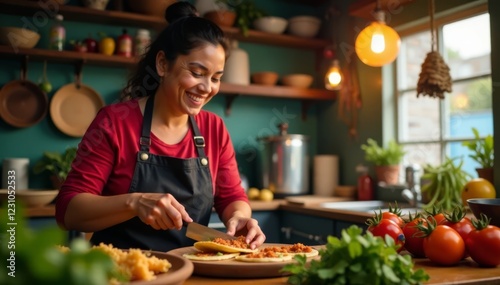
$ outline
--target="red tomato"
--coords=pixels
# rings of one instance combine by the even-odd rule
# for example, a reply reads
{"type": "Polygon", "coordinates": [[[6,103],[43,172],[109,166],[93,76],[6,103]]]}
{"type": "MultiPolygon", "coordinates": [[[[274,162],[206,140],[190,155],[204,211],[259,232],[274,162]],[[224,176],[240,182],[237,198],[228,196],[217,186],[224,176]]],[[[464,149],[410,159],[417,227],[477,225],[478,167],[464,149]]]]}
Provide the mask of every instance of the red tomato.
{"type": "Polygon", "coordinates": [[[417,257],[425,257],[425,253],[424,251],[423,244],[425,233],[415,226],[420,223],[424,226],[427,226],[427,219],[420,217],[418,217],[407,223],[403,228],[403,232],[405,237],[405,241],[404,248],[414,256],[417,257]]]}
{"type": "Polygon", "coordinates": [[[382,215],[382,219],[388,219],[393,221],[401,228],[405,227],[404,226],[404,220],[398,215],[392,212],[383,212],[382,215]]]}
{"type": "Polygon", "coordinates": [[[437,225],[428,236],[424,238],[423,245],[425,255],[432,261],[440,265],[454,265],[460,262],[460,260],[464,257],[465,251],[465,244],[460,234],[450,227],[445,225],[437,225]]]}
{"type": "Polygon", "coordinates": [[[470,232],[466,240],[466,246],[471,258],[479,264],[479,265],[489,267],[495,267],[500,265],[500,228],[492,225],[488,225],[488,226],[482,229],[474,230],[470,232]]]}
{"type": "Polygon", "coordinates": [[[395,242],[398,247],[397,251],[400,252],[403,248],[405,240],[405,237],[402,230],[396,223],[391,220],[386,219],[382,219],[377,223],[372,224],[366,229],[375,236],[379,236],[385,239],[385,235],[389,235],[395,242]]]}
{"type": "MultiPolygon", "coordinates": [[[[475,229],[470,219],[466,217],[457,222],[454,222],[447,220],[444,221],[444,225],[446,225],[458,232],[464,241],[466,240],[470,232],[475,229]]],[[[468,251],[466,247],[466,253],[465,251],[464,257],[468,257],[468,251]]]]}
{"type": "Polygon", "coordinates": [[[437,225],[441,225],[445,223],[446,219],[445,215],[442,213],[438,213],[431,216],[435,219],[437,225]]]}

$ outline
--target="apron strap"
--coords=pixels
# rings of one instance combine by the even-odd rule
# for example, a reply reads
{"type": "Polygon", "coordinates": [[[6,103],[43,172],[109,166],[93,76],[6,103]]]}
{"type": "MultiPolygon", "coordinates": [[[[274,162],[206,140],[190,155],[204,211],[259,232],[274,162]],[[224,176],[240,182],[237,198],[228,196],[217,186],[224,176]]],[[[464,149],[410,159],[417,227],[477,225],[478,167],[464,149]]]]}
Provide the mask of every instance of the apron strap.
{"type": "Polygon", "coordinates": [[[151,144],[150,133],[152,123],[152,119],[154,103],[154,96],[152,95],[151,94],[147,100],[144,112],[142,130],[140,140],[140,148],[142,152],[149,152],[150,144],[151,144]]]}
{"type": "Polygon", "coordinates": [[[198,156],[201,158],[206,158],[206,156],[204,150],[205,144],[205,140],[200,131],[193,116],[189,116],[189,120],[194,134],[193,140],[197,149],[198,156]]]}

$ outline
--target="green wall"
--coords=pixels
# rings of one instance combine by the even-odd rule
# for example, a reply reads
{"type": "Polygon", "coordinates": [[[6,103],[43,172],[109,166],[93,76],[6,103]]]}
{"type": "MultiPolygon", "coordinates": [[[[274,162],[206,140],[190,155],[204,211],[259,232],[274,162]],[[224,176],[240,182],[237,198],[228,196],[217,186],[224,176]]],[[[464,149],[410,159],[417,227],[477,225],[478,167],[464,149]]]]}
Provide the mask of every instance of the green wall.
{"type": "MultiPolygon", "coordinates": [[[[234,100],[230,116],[224,114],[225,97],[219,94],[205,108],[214,112],[223,118],[230,132],[237,154],[237,159],[241,170],[250,180],[251,185],[257,184],[257,153],[259,145],[256,137],[277,134],[276,124],[282,120],[287,120],[290,126],[289,133],[304,134],[311,138],[309,149],[312,156],[316,151],[317,124],[316,103],[309,109],[306,120],[301,119],[301,102],[296,100],[241,96],[234,100]]],[[[80,138],[69,137],[59,131],[52,122],[49,113],[41,122],[33,126],[25,128],[15,128],[0,120],[0,160],[12,157],[28,157],[32,166],[40,159],[44,151],[63,151],[66,147],[78,145],[80,138]]],[[[260,45],[242,42],[239,47],[249,52],[251,72],[263,70],[275,70],[281,75],[294,72],[302,72],[316,75],[315,62],[316,57],[315,52],[307,50],[260,45]]],[[[108,104],[116,101],[128,74],[128,70],[121,68],[109,68],[85,65],[83,69],[83,83],[95,89],[108,104]]],[[[135,29],[128,27],[99,25],[88,23],[64,21],[68,39],[80,40],[85,38],[90,32],[96,39],[99,31],[114,37],[119,36],[125,27],[130,34],[135,36],[135,29]]],[[[257,1],[257,4],[271,14],[286,17],[298,14],[306,14],[313,15],[320,10],[316,7],[276,0],[272,1],[257,1]]],[[[53,86],[53,91],[48,94],[49,100],[60,87],[73,81],[74,66],[70,64],[62,64],[48,61],[48,76],[53,86]]],[[[3,57],[0,60],[0,86],[19,77],[20,61],[3,57]]],[[[28,61],[28,79],[37,83],[41,75],[43,63],[39,61],[28,61]]],[[[0,26],[22,26],[26,16],[20,16],[0,14],[0,26]]],[[[47,175],[36,175],[30,172],[30,188],[49,188],[50,184],[47,175]]],[[[43,48],[47,47],[47,35],[50,23],[39,27],[42,38],[36,47],[43,48]]],[[[324,105],[334,104],[330,102],[320,102],[324,105]]]]}

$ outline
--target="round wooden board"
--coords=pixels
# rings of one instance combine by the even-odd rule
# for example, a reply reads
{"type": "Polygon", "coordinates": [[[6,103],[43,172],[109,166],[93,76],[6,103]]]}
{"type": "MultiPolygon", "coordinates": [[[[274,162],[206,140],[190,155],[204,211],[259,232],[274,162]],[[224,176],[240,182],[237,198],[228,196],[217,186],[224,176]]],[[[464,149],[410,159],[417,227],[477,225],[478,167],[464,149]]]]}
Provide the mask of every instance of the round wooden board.
{"type": "MultiPolygon", "coordinates": [[[[281,270],[285,265],[296,262],[294,259],[285,262],[253,263],[239,261],[232,259],[228,260],[214,261],[202,261],[192,260],[194,267],[194,275],[215,277],[234,278],[263,278],[287,276],[291,274],[287,272],[281,272],[281,270]]],[[[171,254],[181,256],[185,253],[196,251],[193,245],[190,247],[185,247],[172,250],[167,253],[171,254]]],[[[260,247],[275,246],[287,246],[291,244],[275,244],[267,243],[269,244],[264,244],[260,247]]],[[[314,259],[319,258],[319,256],[308,258],[308,261],[314,259]]]]}

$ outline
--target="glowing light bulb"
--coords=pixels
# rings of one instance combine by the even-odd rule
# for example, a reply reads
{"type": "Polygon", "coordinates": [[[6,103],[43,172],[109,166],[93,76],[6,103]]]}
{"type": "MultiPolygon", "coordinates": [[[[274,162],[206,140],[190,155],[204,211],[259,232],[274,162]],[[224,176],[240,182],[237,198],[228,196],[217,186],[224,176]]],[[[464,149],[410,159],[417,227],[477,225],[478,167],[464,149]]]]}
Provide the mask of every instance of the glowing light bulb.
{"type": "Polygon", "coordinates": [[[379,11],[378,20],[373,22],[359,33],[355,42],[355,51],[361,61],[367,65],[377,67],[385,65],[395,60],[399,53],[400,43],[400,38],[397,32],[393,29],[385,24],[383,20],[383,12],[379,11]]]}
{"type": "Polygon", "coordinates": [[[334,60],[325,75],[325,88],[329,90],[337,90],[341,88],[342,78],[343,77],[342,73],[340,69],[339,61],[338,60],[334,60]]]}

